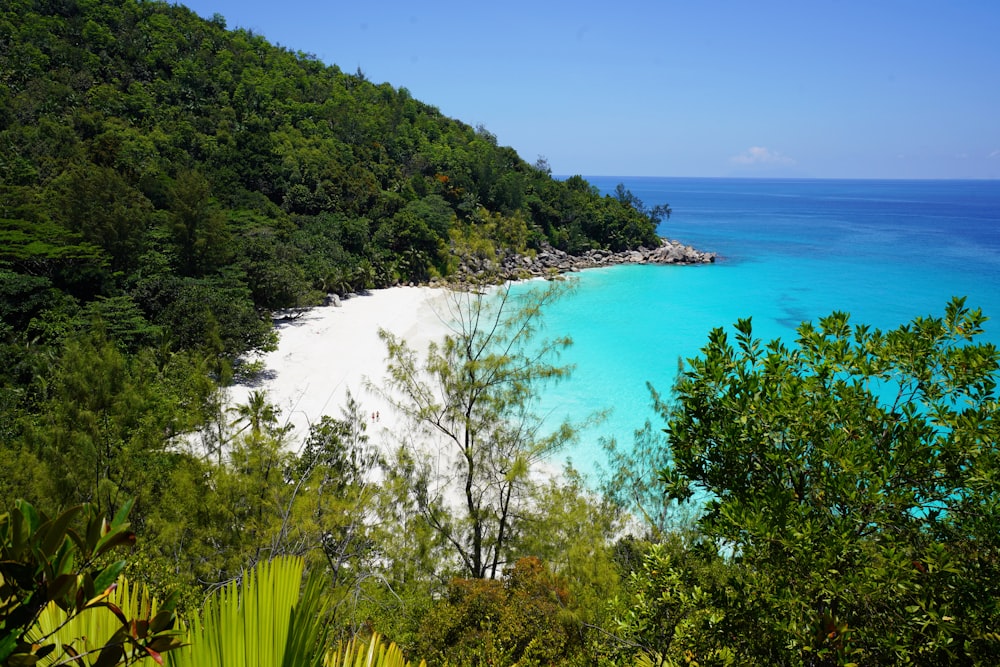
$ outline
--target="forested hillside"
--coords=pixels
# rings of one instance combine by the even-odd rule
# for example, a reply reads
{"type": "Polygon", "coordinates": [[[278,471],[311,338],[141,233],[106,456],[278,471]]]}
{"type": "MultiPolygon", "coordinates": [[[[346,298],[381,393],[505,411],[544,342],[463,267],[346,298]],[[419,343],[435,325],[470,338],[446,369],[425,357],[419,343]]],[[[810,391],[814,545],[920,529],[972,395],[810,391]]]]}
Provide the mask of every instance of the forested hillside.
{"type": "Polygon", "coordinates": [[[222,16],[207,22],[182,6],[134,0],[13,0],[0,9],[0,264],[3,275],[1,302],[8,340],[49,340],[81,319],[101,318],[112,336],[127,346],[165,343],[179,350],[200,346],[218,330],[217,346],[228,357],[267,344],[266,310],[315,303],[321,294],[424,280],[451,271],[454,237],[524,250],[544,241],[570,252],[596,247],[619,249],[655,243],[655,221],[620,198],[597,196],[584,180],[553,181],[543,160],[532,167],[483,128],[474,129],[411,97],[405,88],[369,83],[361,72],[347,74],[312,57],[269,44],[265,37],[241,30],[227,31],[222,16]]]}

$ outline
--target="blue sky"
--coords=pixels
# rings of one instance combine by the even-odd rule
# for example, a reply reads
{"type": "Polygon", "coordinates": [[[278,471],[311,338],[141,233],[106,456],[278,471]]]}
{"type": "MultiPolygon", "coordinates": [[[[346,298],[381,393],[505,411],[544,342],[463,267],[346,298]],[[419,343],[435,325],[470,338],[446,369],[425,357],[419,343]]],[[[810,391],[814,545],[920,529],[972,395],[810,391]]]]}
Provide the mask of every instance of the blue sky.
{"type": "Polygon", "coordinates": [[[229,28],[246,28],[292,50],[310,53],[350,73],[360,68],[370,80],[408,88],[413,96],[468,124],[483,125],[530,163],[544,155],[556,174],[648,176],[783,176],[833,178],[1000,178],[1000,3],[996,0],[667,0],[450,2],[293,0],[193,0],[182,2],[202,16],[223,15],[229,28]]]}

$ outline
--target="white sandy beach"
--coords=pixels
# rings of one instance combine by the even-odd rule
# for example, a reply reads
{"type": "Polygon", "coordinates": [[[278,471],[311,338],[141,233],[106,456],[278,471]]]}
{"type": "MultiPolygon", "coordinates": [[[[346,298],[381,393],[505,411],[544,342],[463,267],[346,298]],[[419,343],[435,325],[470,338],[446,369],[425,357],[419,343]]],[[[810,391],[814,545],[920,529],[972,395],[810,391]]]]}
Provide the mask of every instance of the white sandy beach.
{"type": "Polygon", "coordinates": [[[339,419],[349,391],[359,403],[368,420],[368,432],[373,443],[381,443],[402,421],[383,400],[366,388],[366,379],[379,386],[385,375],[386,349],[378,334],[380,328],[399,336],[422,356],[431,340],[440,340],[449,331],[441,316],[445,311],[446,291],[427,287],[394,287],[343,300],[340,306],[315,307],[297,319],[278,323],[279,341],[277,350],[261,356],[266,369],[255,386],[237,385],[229,389],[229,406],[245,404],[251,391],[264,390],[270,401],[281,410],[280,421],[294,426],[290,444],[296,450],[305,442],[311,424],[317,422],[325,414],[339,419]],[[378,422],[370,419],[373,412],[379,413],[378,422]]]}

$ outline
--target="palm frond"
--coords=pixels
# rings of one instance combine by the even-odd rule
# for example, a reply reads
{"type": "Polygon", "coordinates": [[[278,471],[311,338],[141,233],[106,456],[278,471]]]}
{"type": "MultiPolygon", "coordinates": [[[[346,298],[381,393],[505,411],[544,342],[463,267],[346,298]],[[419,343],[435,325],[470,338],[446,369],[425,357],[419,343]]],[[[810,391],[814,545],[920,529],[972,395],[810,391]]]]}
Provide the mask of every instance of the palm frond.
{"type": "MultiPolygon", "coordinates": [[[[411,667],[411,663],[406,660],[400,648],[394,643],[384,644],[380,635],[375,632],[367,643],[359,638],[355,638],[345,643],[340,643],[337,648],[327,652],[323,662],[323,667],[411,667]]],[[[418,667],[426,667],[426,662],[422,659],[418,667]]]]}
{"type": "Polygon", "coordinates": [[[207,601],[202,614],[191,619],[187,645],[169,656],[172,667],[320,667],[326,635],[322,597],[322,577],[312,573],[303,589],[301,585],[304,561],[297,557],[282,557],[259,564],[243,577],[226,585],[207,601]]]}

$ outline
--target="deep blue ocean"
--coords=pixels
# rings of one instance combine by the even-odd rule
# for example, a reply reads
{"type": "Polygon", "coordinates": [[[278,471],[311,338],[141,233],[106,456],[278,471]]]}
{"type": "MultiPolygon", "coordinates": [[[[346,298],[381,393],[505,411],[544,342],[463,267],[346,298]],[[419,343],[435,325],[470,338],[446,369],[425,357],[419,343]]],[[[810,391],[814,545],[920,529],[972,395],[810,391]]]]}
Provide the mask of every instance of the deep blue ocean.
{"type": "Polygon", "coordinates": [[[819,180],[586,177],[605,194],[621,182],[648,206],[669,202],[674,214],[661,224],[660,234],[719,254],[717,264],[691,267],[631,266],[577,272],[578,290],[546,311],[546,330],[549,335],[570,335],[575,342],[561,360],[576,365],[572,378],[545,391],[540,408],[553,425],[565,416],[578,421],[599,410],[611,410],[603,424],[583,431],[579,443],[563,453],[582,472],[593,473],[604,458],[598,439],[613,436],[625,447],[648,418],[657,428],[663,425],[652,409],[647,381],[667,396],[677,374],[679,361],[698,355],[713,327],[730,327],[739,318],[752,317],[755,333],[764,340],[779,337],[791,343],[798,325],[838,310],[850,313],[853,321],[888,329],[907,322],[917,315],[942,315],[951,296],[966,296],[968,305],[981,308],[989,317],[986,338],[1000,345],[1000,181],[819,180]]]}

